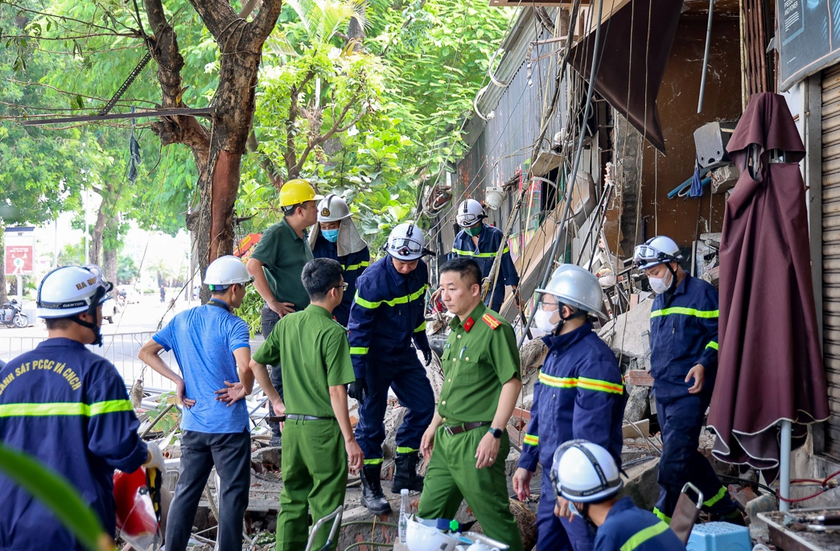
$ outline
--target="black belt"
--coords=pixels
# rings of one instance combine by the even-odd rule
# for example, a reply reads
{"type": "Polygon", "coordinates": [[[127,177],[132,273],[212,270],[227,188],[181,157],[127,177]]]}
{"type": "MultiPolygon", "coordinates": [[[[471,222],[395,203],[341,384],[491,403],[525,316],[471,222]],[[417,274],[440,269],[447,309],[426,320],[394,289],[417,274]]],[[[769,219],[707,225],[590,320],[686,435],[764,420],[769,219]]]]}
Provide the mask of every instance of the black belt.
{"type": "Polygon", "coordinates": [[[458,425],[444,425],[444,430],[451,435],[455,435],[482,427],[488,426],[492,423],[489,422],[469,422],[458,425]]]}
{"type": "Polygon", "coordinates": [[[307,421],[330,420],[334,420],[334,417],[323,417],[307,415],[297,414],[286,414],[286,420],[303,420],[307,421]]]}

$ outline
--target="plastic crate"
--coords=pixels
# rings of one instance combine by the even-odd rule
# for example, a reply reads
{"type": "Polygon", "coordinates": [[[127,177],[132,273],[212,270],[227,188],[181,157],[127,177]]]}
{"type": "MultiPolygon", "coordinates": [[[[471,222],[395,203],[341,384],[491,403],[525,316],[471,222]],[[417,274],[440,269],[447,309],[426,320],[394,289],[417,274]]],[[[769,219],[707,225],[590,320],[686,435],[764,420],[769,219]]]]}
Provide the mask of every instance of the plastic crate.
{"type": "Polygon", "coordinates": [[[693,529],[686,547],[686,551],[752,551],[752,546],[748,528],[725,522],[713,522],[696,525],[693,529]]]}

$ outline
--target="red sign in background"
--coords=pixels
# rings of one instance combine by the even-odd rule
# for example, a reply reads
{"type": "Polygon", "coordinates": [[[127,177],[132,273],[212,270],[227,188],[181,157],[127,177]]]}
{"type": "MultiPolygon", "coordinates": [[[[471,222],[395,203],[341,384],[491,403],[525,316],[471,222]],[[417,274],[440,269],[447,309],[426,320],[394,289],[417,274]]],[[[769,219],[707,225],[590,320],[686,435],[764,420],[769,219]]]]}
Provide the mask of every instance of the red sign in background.
{"type": "Polygon", "coordinates": [[[31,246],[10,246],[8,244],[5,248],[5,275],[33,275],[34,269],[33,262],[34,248],[31,246]]]}

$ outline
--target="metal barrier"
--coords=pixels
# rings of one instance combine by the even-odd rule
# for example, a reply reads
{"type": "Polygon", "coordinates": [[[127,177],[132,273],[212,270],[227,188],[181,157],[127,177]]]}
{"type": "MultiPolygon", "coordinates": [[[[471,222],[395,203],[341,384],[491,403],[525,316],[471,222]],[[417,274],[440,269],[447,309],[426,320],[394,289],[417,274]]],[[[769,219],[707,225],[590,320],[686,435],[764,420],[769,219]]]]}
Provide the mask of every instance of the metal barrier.
{"type": "MultiPolygon", "coordinates": [[[[175,385],[168,379],[159,374],[147,366],[137,357],[140,347],[151,338],[154,332],[136,332],[103,335],[103,345],[100,347],[88,345],[88,349],[112,362],[129,387],[142,375],[145,387],[169,390],[175,391],[175,385]]],[[[9,337],[0,334],[0,358],[6,362],[23,353],[34,349],[46,337],[9,337]]],[[[162,351],[161,358],[174,370],[179,369],[174,353],[162,351]]]]}

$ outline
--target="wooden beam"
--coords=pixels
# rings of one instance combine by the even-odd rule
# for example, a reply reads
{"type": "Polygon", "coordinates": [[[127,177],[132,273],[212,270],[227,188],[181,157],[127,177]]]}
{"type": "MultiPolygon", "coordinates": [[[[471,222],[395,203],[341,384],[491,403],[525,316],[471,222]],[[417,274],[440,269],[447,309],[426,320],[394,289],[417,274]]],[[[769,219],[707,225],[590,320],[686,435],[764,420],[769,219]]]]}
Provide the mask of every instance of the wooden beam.
{"type": "Polygon", "coordinates": [[[175,116],[211,116],[215,113],[212,107],[194,109],[188,108],[162,109],[147,111],[140,111],[132,113],[97,115],[66,117],[47,119],[37,119],[24,121],[20,124],[27,126],[37,126],[49,124],[74,123],[77,122],[91,122],[107,120],[156,117],[175,116]]]}

